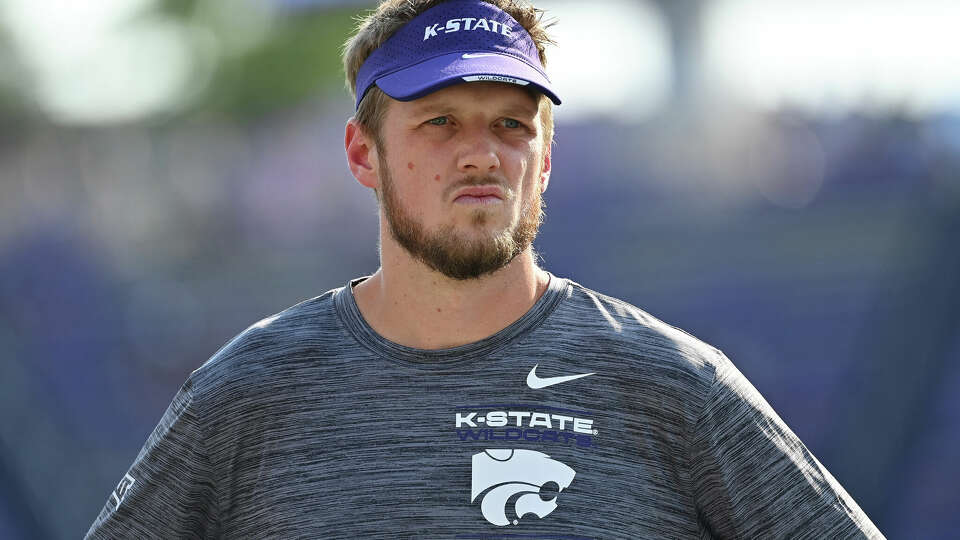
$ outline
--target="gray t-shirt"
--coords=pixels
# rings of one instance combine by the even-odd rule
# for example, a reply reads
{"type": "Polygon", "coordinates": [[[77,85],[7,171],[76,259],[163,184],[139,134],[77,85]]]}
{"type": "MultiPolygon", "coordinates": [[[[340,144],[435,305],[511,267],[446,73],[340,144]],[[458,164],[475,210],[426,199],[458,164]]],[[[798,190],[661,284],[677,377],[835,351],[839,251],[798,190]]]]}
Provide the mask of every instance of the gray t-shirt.
{"type": "Polygon", "coordinates": [[[434,539],[883,538],[861,509],[791,431],[731,362],[718,350],[624,302],[597,293],[571,281],[552,276],[548,290],[521,319],[482,341],[444,350],[421,350],[394,344],[375,333],[362,318],[349,285],[301,303],[249,327],[190,375],[88,533],[89,538],[425,538],[434,539]]]}

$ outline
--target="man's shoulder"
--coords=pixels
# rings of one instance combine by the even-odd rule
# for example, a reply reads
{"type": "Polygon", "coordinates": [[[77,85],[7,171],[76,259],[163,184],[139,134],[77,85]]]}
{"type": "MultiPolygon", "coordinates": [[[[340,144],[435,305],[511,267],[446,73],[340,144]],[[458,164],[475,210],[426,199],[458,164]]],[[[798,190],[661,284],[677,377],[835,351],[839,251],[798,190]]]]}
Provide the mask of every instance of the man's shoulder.
{"type": "Polygon", "coordinates": [[[262,373],[276,364],[322,346],[324,342],[337,337],[340,324],[335,305],[335,298],[340,289],[331,289],[323,294],[300,302],[279,312],[254,323],[228,341],[202,365],[191,374],[195,384],[210,384],[228,377],[232,379],[262,373]]]}
{"type": "Polygon", "coordinates": [[[723,362],[723,353],[715,347],[684,330],[661,320],[629,302],[597,291],[569,280],[565,293],[566,297],[556,312],[552,322],[558,330],[587,344],[595,344],[607,350],[614,349],[625,361],[633,360],[674,364],[680,367],[696,370],[711,376],[718,362],[723,362]]]}

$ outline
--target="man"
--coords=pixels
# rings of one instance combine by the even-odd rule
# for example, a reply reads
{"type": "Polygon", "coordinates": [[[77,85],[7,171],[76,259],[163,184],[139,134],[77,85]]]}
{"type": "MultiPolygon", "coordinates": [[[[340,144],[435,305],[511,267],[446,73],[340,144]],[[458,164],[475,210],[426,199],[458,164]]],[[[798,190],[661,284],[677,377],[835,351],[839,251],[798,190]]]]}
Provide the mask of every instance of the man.
{"type": "Polygon", "coordinates": [[[373,190],[380,205],[381,265],[379,271],[259,322],[229,342],[188,379],[88,533],[88,537],[361,538],[882,538],[869,519],[721,352],[631,306],[537,268],[531,244],[542,218],[541,199],[551,173],[552,105],[561,103],[542,67],[547,37],[536,10],[504,0],[389,0],[363,23],[345,50],[345,68],[359,111],[346,125],[345,146],[349,168],[360,184],[373,190]]]}

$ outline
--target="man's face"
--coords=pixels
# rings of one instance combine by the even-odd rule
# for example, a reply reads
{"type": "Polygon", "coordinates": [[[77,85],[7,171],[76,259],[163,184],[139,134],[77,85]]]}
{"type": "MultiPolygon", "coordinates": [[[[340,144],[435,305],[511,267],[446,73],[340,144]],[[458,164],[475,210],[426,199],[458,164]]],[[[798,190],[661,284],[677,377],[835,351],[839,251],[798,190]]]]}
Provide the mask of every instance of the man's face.
{"type": "Polygon", "coordinates": [[[391,102],[381,130],[383,145],[378,155],[381,202],[391,235],[409,254],[434,270],[454,279],[472,279],[499,270],[530,246],[542,220],[542,188],[549,173],[548,148],[542,139],[537,100],[517,86],[498,83],[469,83],[448,87],[411,102],[391,102]]]}

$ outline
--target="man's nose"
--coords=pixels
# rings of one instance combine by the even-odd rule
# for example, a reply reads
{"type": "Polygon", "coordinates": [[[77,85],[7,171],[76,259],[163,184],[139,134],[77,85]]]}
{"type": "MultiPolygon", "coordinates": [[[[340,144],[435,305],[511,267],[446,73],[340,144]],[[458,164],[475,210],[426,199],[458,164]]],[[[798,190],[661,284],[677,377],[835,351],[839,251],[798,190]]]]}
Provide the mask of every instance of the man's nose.
{"type": "Polygon", "coordinates": [[[458,170],[465,173],[486,174],[497,170],[500,166],[496,136],[487,129],[464,129],[460,134],[461,142],[457,159],[458,170]]]}

